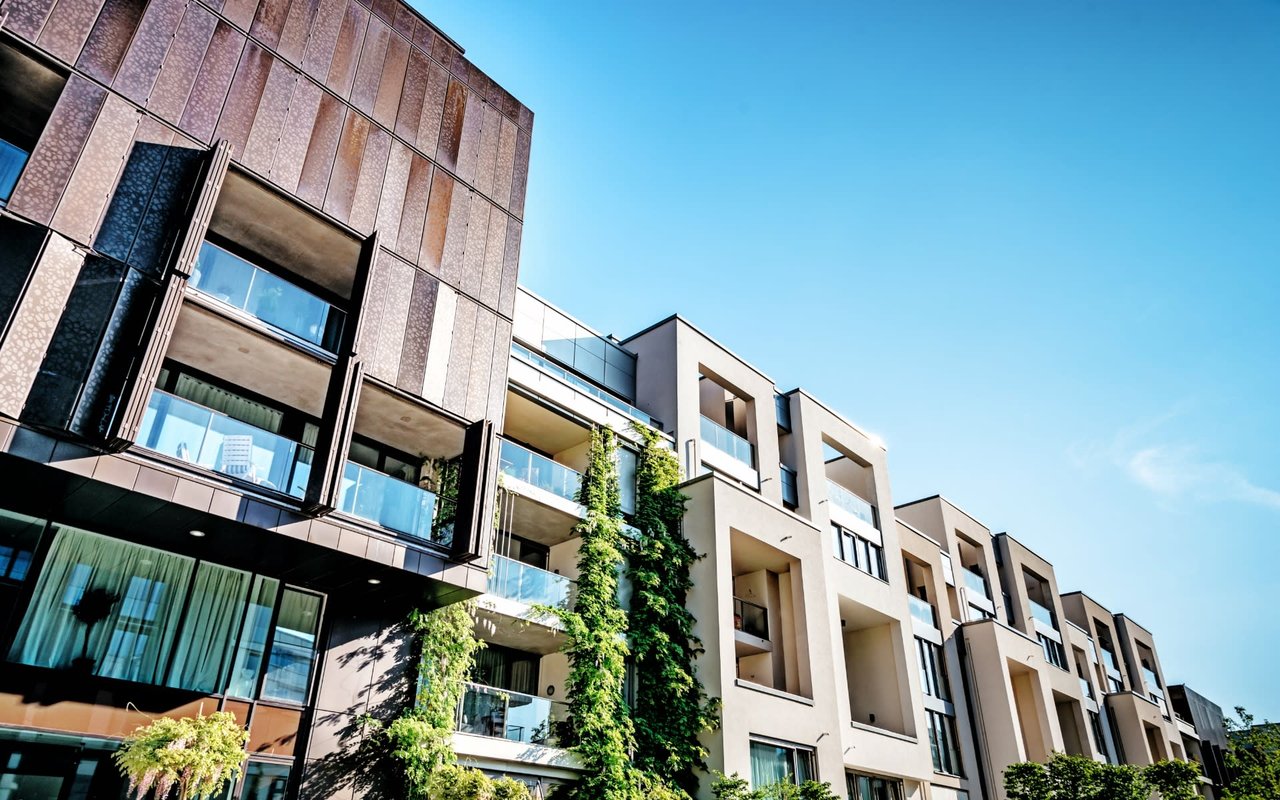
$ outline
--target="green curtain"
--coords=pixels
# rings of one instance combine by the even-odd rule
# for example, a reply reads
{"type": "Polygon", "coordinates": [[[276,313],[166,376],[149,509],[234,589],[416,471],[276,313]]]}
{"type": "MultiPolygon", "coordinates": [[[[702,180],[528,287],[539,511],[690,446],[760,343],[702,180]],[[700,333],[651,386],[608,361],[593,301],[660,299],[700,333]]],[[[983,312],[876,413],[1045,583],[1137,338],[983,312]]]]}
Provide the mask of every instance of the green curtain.
{"type": "Polygon", "coordinates": [[[186,374],[179,374],[175,385],[174,394],[190,401],[226,414],[232,418],[273,433],[279,433],[284,414],[280,411],[186,374]]]}
{"type": "Polygon", "coordinates": [[[69,667],[81,654],[92,660],[92,672],[107,677],[154,683],[160,680],[172,645],[194,560],[70,527],[60,526],[9,655],[10,660],[32,665],[58,668],[69,667]]]}
{"type": "Polygon", "coordinates": [[[255,577],[248,611],[245,615],[226,693],[238,697],[254,697],[266,650],[267,638],[279,588],[278,580],[259,575],[255,577]]]}
{"type": "Polygon", "coordinates": [[[750,745],[750,758],[753,788],[762,788],[781,783],[793,783],[792,771],[788,749],[760,742],[752,741],[750,745]]]}
{"type": "Polygon", "coordinates": [[[167,685],[195,691],[215,693],[223,690],[231,647],[245,608],[250,579],[249,573],[209,563],[202,563],[197,571],[192,598],[177,646],[167,685]]]}

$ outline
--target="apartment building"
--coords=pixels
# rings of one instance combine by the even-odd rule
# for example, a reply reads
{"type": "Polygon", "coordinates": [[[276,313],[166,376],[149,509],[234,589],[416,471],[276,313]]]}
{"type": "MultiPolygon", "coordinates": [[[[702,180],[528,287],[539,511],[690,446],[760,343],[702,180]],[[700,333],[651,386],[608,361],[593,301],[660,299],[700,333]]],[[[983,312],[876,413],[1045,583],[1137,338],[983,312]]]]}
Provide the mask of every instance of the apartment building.
{"type": "Polygon", "coordinates": [[[619,433],[624,512],[634,508],[635,423],[657,430],[682,464],[687,505],[683,531],[703,557],[694,568],[690,604],[705,651],[697,664],[709,694],[723,699],[722,726],[706,738],[710,769],[749,777],[755,785],[817,778],[858,799],[1003,798],[1003,768],[1063,752],[1112,763],[1181,758],[1206,763],[1204,742],[1220,735],[1221,724],[1200,698],[1170,703],[1151,634],[1123,615],[1113,614],[1082,593],[1061,593],[1051,563],[1009,534],[997,533],[940,495],[894,506],[884,445],[801,388],[780,393],[774,380],[679,315],[623,339],[603,335],[522,288],[517,293],[500,456],[501,486],[488,592],[480,600],[476,632],[489,643],[459,713],[455,747],[467,764],[518,775],[541,789],[575,777],[576,761],[554,741],[555,720],[562,719],[567,664],[556,622],[532,613],[532,606],[571,602],[576,569],[574,526],[584,515],[575,499],[592,426],[607,425],[619,433]]]}
{"type": "Polygon", "coordinates": [[[231,798],[352,797],[361,793],[363,766],[351,757],[361,715],[399,706],[413,697],[413,661],[401,623],[411,609],[477,596],[487,584],[498,456],[492,435],[503,419],[533,113],[473,65],[456,43],[400,0],[5,0],[0,6],[0,598],[0,795],[96,799],[124,796],[110,755],[121,737],[154,717],[228,710],[249,727],[249,763],[231,798]]]}

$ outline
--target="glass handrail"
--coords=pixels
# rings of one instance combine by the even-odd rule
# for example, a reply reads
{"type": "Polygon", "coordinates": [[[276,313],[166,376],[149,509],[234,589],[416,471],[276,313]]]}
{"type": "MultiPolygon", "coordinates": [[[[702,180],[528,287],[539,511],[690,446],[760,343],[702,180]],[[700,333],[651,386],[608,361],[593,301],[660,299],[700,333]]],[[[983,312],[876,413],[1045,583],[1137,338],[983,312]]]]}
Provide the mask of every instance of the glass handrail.
{"type": "Polygon", "coordinates": [[[706,417],[702,415],[701,420],[700,436],[702,441],[754,469],[754,447],[749,441],[706,417]]]}
{"type": "Polygon", "coordinates": [[[935,629],[939,629],[936,610],[932,604],[925,600],[913,595],[908,595],[909,609],[912,617],[918,620],[928,626],[935,629]]]}
{"type": "Polygon", "coordinates": [[[3,139],[0,139],[0,206],[7,204],[29,157],[29,153],[21,148],[3,139]]]}
{"type": "Polygon", "coordinates": [[[519,480],[576,503],[581,482],[581,474],[548,458],[537,454],[509,440],[502,439],[500,450],[500,473],[519,480]]]}
{"type": "Polygon", "coordinates": [[[449,544],[452,539],[452,503],[441,502],[434,493],[407,482],[355,463],[348,460],[345,466],[340,492],[338,510],[375,523],[385,528],[417,538],[442,544],[449,544]]]}
{"type": "Polygon", "coordinates": [[[985,577],[968,567],[964,567],[961,571],[965,586],[971,591],[978,594],[984,598],[990,599],[988,584],[985,577]]]}
{"type": "Polygon", "coordinates": [[[1147,667],[1143,666],[1142,671],[1145,685],[1150,693],[1157,694],[1162,696],[1162,687],[1154,671],[1147,667]]]}
{"type": "Polygon", "coordinates": [[[344,316],[340,310],[304,289],[217,246],[205,241],[188,285],[203,295],[216,299],[250,315],[276,329],[330,352],[336,351],[344,316]]]}
{"type": "Polygon", "coordinates": [[[555,725],[568,717],[568,707],[566,703],[549,699],[467,682],[457,713],[456,728],[458,732],[537,745],[556,746],[555,725]]]}
{"type": "Polygon", "coordinates": [[[492,556],[489,592],[500,597],[532,605],[542,605],[556,607],[567,607],[572,583],[567,577],[496,554],[492,556]]]}
{"type": "Polygon", "coordinates": [[[1091,699],[1094,697],[1092,686],[1088,680],[1083,677],[1079,677],[1079,680],[1083,697],[1091,699]]]}
{"type": "Polygon", "coordinates": [[[827,479],[828,495],[832,504],[853,515],[876,528],[876,518],[874,506],[867,501],[846,488],[829,479],[827,479]]]}
{"type": "Polygon", "coordinates": [[[739,630],[749,635],[765,640],[769,639],[768,613],[766,608],[751,602],[735,597],[733,601],[734,623],[735,630],[739,630]]]}
{"type": "Polygon", "coordinates": [[[535,353],[522,345],[513,342],[511,346],[512,355],[542,371],[568,384],[573,388],[605,403],[627,415],[651,427],[660,427],[657,421],[649,415],[623,400],[579,377],[565,368],[535,353]]]}
{"type": "Polygon", "coordinates": [[[138,445],[146,449],[209,469],[246,482],[301,498],[305,495],[313,454],[312,449],[279,435],[232,418],[225,414],[160,390],[152,391],[137,440],[138,445]]]}
{"type": "Polygon", "coordinates": [[[1050,609],[1033,600],[1028,599],[1032,617],[1053,629],[1057,629],[1055,613],[1050,609]]]}
{"type": "Polygon", "coordinates": [[[1099,649],[1101,649],[1102,657],[1105,667],[1110,671],[1116,673],[1120,673],[1120,669],[1117,657],[1113,650],[1104,647],[1099,649]]]}

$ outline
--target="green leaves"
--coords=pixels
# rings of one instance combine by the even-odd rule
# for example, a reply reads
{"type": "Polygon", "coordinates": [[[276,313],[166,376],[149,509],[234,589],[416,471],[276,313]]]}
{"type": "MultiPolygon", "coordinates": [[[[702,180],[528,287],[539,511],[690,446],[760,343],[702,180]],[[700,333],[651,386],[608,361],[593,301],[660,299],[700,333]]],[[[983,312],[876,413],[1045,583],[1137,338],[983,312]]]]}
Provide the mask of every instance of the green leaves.
{"type": "Polygon", "coordinates": [[[1225,760],[1231,778],[1224,795],[1225,800],[1263,800],[1280,797],[1280,726],[1267,722],[1255,724],[1254,718],[1242,707],[1236,707],[1235,711],[1238,719],[1228,718],[1224,721],[1229,737],[1225,760]]]}
{"type": "Polygon", "coordinates": [[[1004,772],[1004,785],[1008,800],[1148,800],[1153,789],[1158,790],[1163,800],[1193,800],[1197,795],[1199,769],[1193,764],[1180,761],[1161,761],[1142,769],[1131,765],[1116,765],[1101,763],[1088,758],[1057,753],[1053,755],[1047,765],[1034,762],[1024,762],[1011,765],[1004,772]]]}
{"type": "Polygon", "coordinates": [[[129,795],[141,799],[153,793],[157,800],[168,798],[176,786],[179,800],[211,797],[220,793],[226,784],[236,778],[247,755],[244,748],[249,734],[229,712],[216,712],[208,716],[177,719],[163,717],[135,731],[113,756],[122,774],[129,779],[129,795]]]}

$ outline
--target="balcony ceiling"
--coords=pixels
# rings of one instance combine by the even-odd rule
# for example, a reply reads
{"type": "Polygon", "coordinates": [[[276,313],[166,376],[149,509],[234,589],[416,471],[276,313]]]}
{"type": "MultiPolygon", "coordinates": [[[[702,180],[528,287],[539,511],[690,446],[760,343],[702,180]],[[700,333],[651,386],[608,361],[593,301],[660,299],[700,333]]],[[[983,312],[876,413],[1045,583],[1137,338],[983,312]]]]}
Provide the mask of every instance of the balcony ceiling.
{"type": "Polygon", "coordinates": [[[464,429],[458,423],[432,412],[425,407],[366,381],[362,389],[356,414],[356,432],[403,451],[422,457],[438,457],[453,458],[463,451],[464,429]]]}
{"type": "Polygon", "coordinates": [[[0,84],[0,108],[5,108],[5,122],[16,130],[8,136],[21,140],[13,143],[26,147],[33,146],[50,111],[56,103],[65,82],[64,77],[6,44],[0,46],[0,74],[6,77],[0,84]]]}
{"type": "Polygon", "coordinates": [[[555,454],[568,450],[587,441],[590,434],[589,429],[547,408],[520,394],[508,392],[504,431],[508,436],[529,444],[545,452],[555,454]]]}

